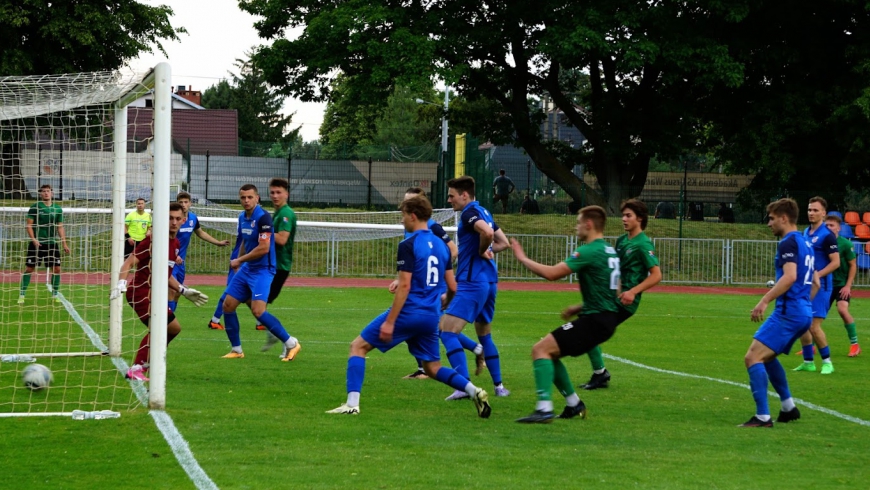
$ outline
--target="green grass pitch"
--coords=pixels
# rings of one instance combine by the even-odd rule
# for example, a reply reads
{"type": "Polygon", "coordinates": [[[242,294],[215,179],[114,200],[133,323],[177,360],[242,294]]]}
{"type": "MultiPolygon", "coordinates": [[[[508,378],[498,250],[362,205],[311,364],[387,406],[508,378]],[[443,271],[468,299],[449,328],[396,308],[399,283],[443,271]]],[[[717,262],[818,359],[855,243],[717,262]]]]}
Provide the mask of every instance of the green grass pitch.
{"type": "MultiPolygon", "coordinates": [[[[532,427],[513,422],[533,410],[535,399],[530,353],[531,344],[561,323],[557,312],[579,299],[578,293],[500,292],[493,334],[500,351],[505,383],[512,393],[508,398],[491,398],[493,417],[482,421],[469,401],[445,402],[452,389],[434,381],[402,380],[416,365],[403,345],[386,354],[375,351],[369,355],[359,417],[324,414],[345,401],[345,369],[348,344],[367,323],[392,302],[384,280],[384,289],[286,289],[270,309],[304,345],[296,361],[279,362],[280,347],[261,354],[263,333],[255,331],[251,314],[240,310],[245,360],[223,360],[230,347],[224,332],[205,328],[221,290],[203,287],[213,300],[201,310],[182,299],[178,313],[184,332],[169,348],[167,411],[205,473],[221,489],[298,488],[714,488],[863,487],[870,478],[870,403],[870,355],[847,359],[848,341],[836,312],[825,324],[837,372],[830,376],[790,371],[802,361],[799,356],[781,356],[803,418],[768,430],[736,428],[755,412],[749,389],[720,381],[749,385],[742,358],[757,327],[748,317],[759,296],[647,294],[638,314],[622,326],[604,348],[613,378],[609,389],[578,393],[589,407],[589,418],[532,427]]],[[[139,407],[114,420],[78,422],[55,418],[0,418],[0,452],[4,457],[3,488],[194,488],[145,408],[139,407]]],[[[870,310],[858,299],[852,306],[861,339],[870,339],[870,310]]],[[[575,385],[586,381],[591,373],[587,357],[566,361],[575,385]]],[[[486,372],[472,381],[492,392],[490,376],[486,372]]],[[[770,398],[774,418],[779,410],[778,398],[770,398]]],[[[561,411],[562,398],[556,393],[555,405],[561,411]]]]}

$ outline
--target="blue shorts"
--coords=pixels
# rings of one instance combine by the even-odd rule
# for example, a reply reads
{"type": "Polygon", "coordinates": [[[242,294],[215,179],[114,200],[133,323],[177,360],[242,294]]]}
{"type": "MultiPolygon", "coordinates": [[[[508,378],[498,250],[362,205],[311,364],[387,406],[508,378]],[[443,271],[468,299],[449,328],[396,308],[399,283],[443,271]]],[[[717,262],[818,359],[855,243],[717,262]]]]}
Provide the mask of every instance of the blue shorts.
{"type": "Polygon", "coordinates": [[[244,264],[233,276],[226,289],[226,295],[230,296],[243,303],[249,300],[267,301],[274,275],[274,271],[267,269],[262,269],[250,271],[244,264]]]}
{"type": "Polygon", "coordinates": [[[818,318],[825,319],[831,304],[830,300],[832,292],[831,290],[824,291],[820,289],[812,301],[812,318],[818,318]]]}
{"type": "Polygon", "coordinates": [[[184,263],[180,264],[176,263],[172,270],[172,276],[177,280],[179,284],[184,284],[184,280],[186,276],[186,272],[184,263]]]}
{"type": "Polygon", "coordinates": [[[788,354],[794,342],[809,329],[812,321],[812,316],[784,316],[775,310],[762,324],[754,335],[753,338],[773,350],[775,354],[788,354]]]}
{"type": "Polygon", "coordinates": [[[236,273],[231,267],[228,272],[226,283],[228,287],[232,280],[236,273]]]}
{"type": "Polygon", "coordinates": [[[494,312],[497,292],[497,283],[459,282],[457,285],[457,291],[453,299],[449,305],[445,313],[464,320],[468,323],[480,322],[485,323],[491,323],[494,316],[494,312]]]}
{"type": "Polygon", "coordinates": [[[386,352],[402,342],[407,342],[409,352],[418,360],[427,362],[440,360],[440,348],[438,330],[440,317],[436,315],[407,315],[400,313],[396,320],[391,342],[384,342],[379,339],[380,329],[390,310],[388,309],[363,329],[360,335],[364,340],[382,352],[386,352]]]}

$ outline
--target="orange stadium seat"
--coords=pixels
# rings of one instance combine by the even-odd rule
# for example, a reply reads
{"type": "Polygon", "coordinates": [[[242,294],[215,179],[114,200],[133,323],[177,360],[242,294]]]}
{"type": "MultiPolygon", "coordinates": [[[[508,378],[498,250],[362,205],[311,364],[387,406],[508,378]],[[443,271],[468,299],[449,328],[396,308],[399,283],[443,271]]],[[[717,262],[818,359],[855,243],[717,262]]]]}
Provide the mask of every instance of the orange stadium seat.
{"type": "Polygon", "coordinates": [[[862,222],[865,224],[870,225],[870,212],[864,212],[862,218],[862,222]]]}
{"type": "Polygon", "coordinates": [[[866,224],[861,223],[855,226],[855,237],[860,240],[870,240],[870,227],[866,224]]]}
{"type": "Polygon", "coordinates": [[[845,214],[844,221],[848,224],[852,226],[858,225],[861,221],[858,213],[854,211],[847,211],[845,214]]]}

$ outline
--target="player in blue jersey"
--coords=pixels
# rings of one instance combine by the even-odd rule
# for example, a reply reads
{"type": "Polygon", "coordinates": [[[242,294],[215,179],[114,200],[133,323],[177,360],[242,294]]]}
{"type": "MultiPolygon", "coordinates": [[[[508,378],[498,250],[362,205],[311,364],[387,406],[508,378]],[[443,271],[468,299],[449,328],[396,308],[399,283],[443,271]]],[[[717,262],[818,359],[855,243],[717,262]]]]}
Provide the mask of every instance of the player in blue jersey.
{"type": "MultiPolygon", "coordinates": [[[[223,247],[229,245],[229,240],[219,240],[211,236],[202,228],[196,215],[190,211],[191,201],[191,197],[189,193],[182,191],[177,194],[176,200],[183,208],[185,219],[177,235],[180,244],[180,248],[176,260],[176,265],[173,269],[172,275],[178,282],[183,284],[185,279],[186,271],[185,263],[187,251],[193,234],[195,234],[201,239],[216,246],[223,247]]],[[[169,309],[174,312],[177,307],[180,294],[176,291],[169,289],[169,309]]]]}
{"type": "Polygon", "coordinates": [[[239,215],[237,245],[239,256],[230,260],[230,267],[236,272],[226,288],[223,311],[226,322],[225,329],[232,346],[232,351],[222,357],[231,359],[244,358],[239,331],[239,323],[236,310],[240,303],[248,303],[252,313],[271,333],[284,343],[283,361],[292,361],[301,348],[301,344],[293,337],[289,335],[278,319],[266,311],[268,298],[273,278],[276,272],[276,261],[272,219],[271,215],[259,206],[259,197],[257,189],[253,184],[244,184],[239,191],[239,198],[244,211],[239,215]]]}
{"type": "Polygon", "coordinates": [[[801,337],[802,350],[804,362],[793,370],[815,372],[816,368],[813,357],[813,341],[818,349],[822,359],[821,374],[830,374],[834,372],[834,368],[830,358],[830,350],[822,325],[830,305],[830,298],[833,291],[833,274],[840,266],[839,249],[836,236],[825,225],[824,220],[827,213],[827,203],[825,199],[817,196],[810,199],[807,212],[810,225],[803,233],[804,238],[810,243],[814,254],[815,266],[820,282],[820,288],[812,303],[813,321],[809,331],[801,337]]]}
{"type": "Polygon", "coordinates": [[[813,320],[812,299],[819,287],[818,275],[814,270],[814,255],[812,249],[797,229],[798,205],[793,199],[784,198],[767,205],[768,225],[775,236],[780,238],[775,259],[776,283],[762,298],[751,313],[752,322],[764,321],[756,332],[744,359],[750,380],[750,386],[756,405],[756,414],[740,427],[772,427],[767,390],[768,380],[780,396],[782,408],[776,422],[790,422],[800,418],[800,413],[790,393],[785,371],[777,358],[778,354],[788,354],[795,340],[808,331],[813,320]],[[774,312],[765,321],[764,314],[769,303],[775,300],[774,312]]]}
{"type": "Polygon", "coordinates": [[[431,203],[423,196],[415,196],[402,202],[401,206],[403,227],[413,234],[399,244],[397,256],[397,268],[399,276],[399,284],[391,307],[372,321],[351,344],[346,374],[347,399],[346,403],[326,413],[355,415],[360,413],[359,400],[365,373],[365,355],[376,348],[384,353],[402,342],[406,342],[410,351],[414,357],[421,360],[427,375],[458,390],[463,390],[474,402],[480,417],[488,418],[491,412],[486,391],[477,387],[464,376],[440,364],[438,327],[442,301],[442,292],[446,290],[447,297],[443,299],[449,302],[456,289],[449,251],[443,240],[435,236],[428,228],[427,222],[432,212],[431,203]]]}
{"type": "MultiPolygon", "coordinates": [[[[455,259],[458,253],[458,249],[455,243],[450,236],[439,223],[432,218],[428,218],[427,225],[436,237],[441,238],[448,246],[450,253],[451,261],[455,259]]],[[[485,365],[482,345],[476,342],[463,334],[460,334],[460,343],[467,349],[473,352],[477,357],[477,370],[475,374],[479,375],[485,365]]],[[[417,370],[410,374],[403,377],[405,379],[429,379],[422,365],[422,361],[417,359],[417,370]]],[[[425,191],[419,187],[411,187],[406,190],[403,200],[419,195],[426,196],[425,191]]],[[[389,289],[390,293],[395,293],[399,283],[399,278],[390,283],[389,289]]],[[[404,238],[408,238],[412,233],[406,231],[404,238]]]]}
{"type": "MultiPolygon", "coordinates": [[[[467,360],[459,336],[467,323],[474,323],[479,342],[483,347],[483,354],[494,384],[496,396],[508,396],[510,392],[504,387],[501,376],[499,353],[491,337],[491,324],[494,314],[497,291],[498,273],[493,254],[510,247],[505,235],[495,223],[490,213],[475,200],[475,181],[470,175],[448,180],[448,201],[455,211],[461,212],[458,228],[458,263],[456,271],[457,285],[456,301],[451,302],[441,320],[441,338],[446,350],[448,359],[456,371],[468,378],[467,360]]],[[[446,398],[452,400],[468,398],[468,393],[458,390],[446,398]]]]}

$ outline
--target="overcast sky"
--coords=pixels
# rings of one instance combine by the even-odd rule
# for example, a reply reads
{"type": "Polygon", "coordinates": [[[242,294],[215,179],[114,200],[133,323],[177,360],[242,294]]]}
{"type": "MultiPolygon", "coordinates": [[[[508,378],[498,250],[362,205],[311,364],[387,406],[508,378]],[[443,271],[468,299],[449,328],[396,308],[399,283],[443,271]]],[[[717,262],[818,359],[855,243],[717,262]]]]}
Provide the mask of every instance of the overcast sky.
{"type": "MultiPolygon", "coordinates": [[[[180,42],[163,42],[168,58],[161,53],[144,55],[130,63],[135,69],[146,69],[167,60],[172,66],[172,86],[184,85],[202,91],[228,77],[228,71],[239,73],[234,64],[236,59],[245,59],[244,53],[252,47],[264,43],[258,36],[253,26],[256,18],[240,10],[236,0],[138,0],[142,3],[150,5],[167,5],[175,11],[170,23],[175,27],[185,27],[189,34],[180,36],[180,42]]],[[[297,112],[292,121],[292,128],[301,127],[301,135],[306,142],[319,138],[318,133],[322,121],[325,104],[305,103],[295,100],[287,99],[284,108],[286,113],[297,112]]]]}

